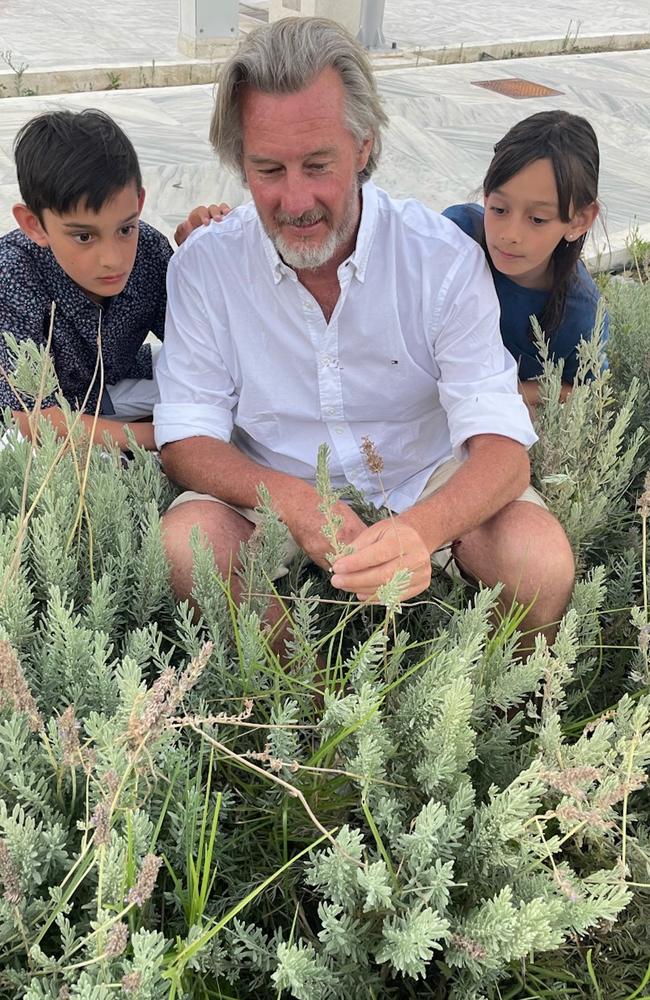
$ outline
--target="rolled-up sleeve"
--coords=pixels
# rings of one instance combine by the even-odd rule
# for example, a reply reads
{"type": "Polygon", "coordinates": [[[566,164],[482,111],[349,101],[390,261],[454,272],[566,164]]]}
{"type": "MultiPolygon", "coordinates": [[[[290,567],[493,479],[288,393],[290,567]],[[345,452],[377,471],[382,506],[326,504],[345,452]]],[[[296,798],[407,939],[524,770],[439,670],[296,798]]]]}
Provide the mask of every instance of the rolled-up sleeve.
{"type": "Polygon", "coordinates": [[[435,360],[440,372],[438,387],[440,401],[446,412],[453,452],[456,457],[464,458],[464,446],[469,438],[482,434],[494,434],[512,438],[528,448],[537,440],[525,403],[518,391],[516,363],[502,343],[499,325],[499,306],[491,275],[480,247],[468,243],[465,253],[460,255],[442,284],[434,310],[431,333],[435,360]]]}
{"type": "MultiPolygon", "coordinates": [[[[212,305],[209,318],[203,300],[200,285],[196,279],[195,255],[191,253],[192,247],[188,245],[187,252],[178,252],[171,260],[167,274],[167,304],[164,342],[156,367],[155,375],[161,400],[154,408],[154,428],[157,447],[161,448],[164,444],[196,436],[208,436],[229,442],[233,429],[233,412],[238,400],[234,381],[229,366],[222,356],[220,345],[224,340],[215,317],[216,311],[212,305]]],[[[216,287],[213,294],[218,295],[219,291],[216,287]]]]}

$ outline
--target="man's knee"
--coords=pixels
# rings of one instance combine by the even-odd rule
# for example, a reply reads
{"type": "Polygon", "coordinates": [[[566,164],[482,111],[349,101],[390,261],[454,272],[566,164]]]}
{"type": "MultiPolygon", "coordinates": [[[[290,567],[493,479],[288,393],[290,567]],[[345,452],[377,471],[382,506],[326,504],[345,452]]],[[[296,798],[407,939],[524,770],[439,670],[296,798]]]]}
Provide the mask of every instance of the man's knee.
{"type": "Polygon", "coordinates": [[[529,562],[531,571],[544,585],[570,592],[573,586],[575,571],[575,561],[571,546],[564,530],[559,521],[546,509],[524,501],[513,503],[518,521],[518,546],[529,562]]]}
{"type": "Polygon", "coordinates": [[[196,500],[180,504],[168,510],[162,518],[163,543],[170,567],[174,589],[186,590],[193,570],[192,531],[198,530],[199,536],[212,548],[216,563],[221,572],[227,573],[237,555],[241,543],[249,538],[253,530],[253,525],[235,511],[221,504],[210,501],[196,500]]]}
{"type": "Polygon", "coordinates": [[[547,509],[525,501],[514,501],[461,541],[457,553],[458,562],[489,586],[501,581],[524,604],[539,594],[554,594],[557,604],[568,601],[573,585],[575,569],[573,553],[565,532],[555,517],[547,509]]]}

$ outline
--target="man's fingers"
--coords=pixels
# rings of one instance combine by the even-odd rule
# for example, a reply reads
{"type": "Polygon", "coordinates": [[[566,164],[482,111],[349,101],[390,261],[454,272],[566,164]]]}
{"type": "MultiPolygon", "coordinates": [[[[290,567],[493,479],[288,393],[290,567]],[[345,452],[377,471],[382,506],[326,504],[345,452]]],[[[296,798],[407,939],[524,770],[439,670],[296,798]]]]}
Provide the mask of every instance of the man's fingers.
{"type": "MultiPolygon", "coordinates": [[[[423,592],[428,586],[430,581],[426,580],[420,584],[409,586],[400,596],[400,601],[407,601],[423,592]]],[[[378,599],[376,591],[369,593],[357,593],[356,596],[360,602],[370,604],[383,604],[378,599]]]]}
{"type": "Polygon", "coordinates": [[[385,525],[382,523],[373,525],[363,531],[354,539],[353,546],[354,551],[347,555],[337,558],[332,568],[335,573],[347,574],[378,565],[394,557],[401,552],[401,543],[395,530],[386,529],[385,525]]]}
{"type": "Polygon", "coordinates": [[[355,572],[337,573],[330,579],[333,586],[343,590],[367,593],[374,593],[378,586],[388,582],[402,565],[400,559],[395,558],[378,565],[374,564],[355,572]]]}

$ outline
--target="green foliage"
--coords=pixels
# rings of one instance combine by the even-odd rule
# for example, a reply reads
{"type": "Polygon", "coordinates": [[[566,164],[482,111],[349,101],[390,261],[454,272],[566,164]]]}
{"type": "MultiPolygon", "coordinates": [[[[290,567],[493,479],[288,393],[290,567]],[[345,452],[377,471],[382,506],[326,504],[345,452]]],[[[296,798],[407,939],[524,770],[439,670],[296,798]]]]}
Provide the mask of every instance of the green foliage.
{"type": "Polygon", "coordinates": [[[639,397],[632,426],[648,428],[650,424],[650,283],[622,282],[610,279],[603,290],[610,318],[610,337],[607,347],[607,351],[612,377],[612,383],[618,398],[622,398],[634,378],[639,380],[639,397]]]}
{"type": "Polygon", "coordinates": [[[538,420],[539,443],[533,453],[533,475],[551,509],[563,524],[579,561],[584,565],[595,558],[600,560],[616,546],[620,550],[624,545],[630,527],[629,506],[626,491],[641,466],[641,459],[647,452],[647,434],[640,428],[632,433],[632,423],[639,405],[640,385],[636,376],[616,395],[612,386],[612,376],[608,370],[590,381],[590,373],[599,371],[601,346],[598,334],[603,315],[601,306],[597,320],[597,333],[591,341],[580,343],[577,381],[567,401],[560,405],[561,372],[548,360],[548,347],[537,327],[537,347],[544,360],[544,371],[540,386],[541,409],[538,420]]]}
{"type": "MultiPolygon", "coordinates": [[[[282,665],[263,623],[285,531],[260,493],[261,528],[242,552],[242,605],[237,608],[202,539],[195,538],[194,598],[201,615],[172,600],[161,540],[161,516],[174,494],[152,457],[138,448],[126,469],[114,451],[91,448],[73,431],[65,449],[44,422],[38,449],[14,436],[0,451],[0,997],[59,998],[295,997],[299,1000],[434,997],[454,1000],[575,996],[640,997],[648,981],[650,878],[650,690],[648,686],[647,490],[636,507],[648,445],[637,412],[647,402],[629,351],[616,346],[641,307],[636,301],[612,300],[611,370],[588,380],[597,363],[593,347],[584,347],[578,383],[566,405],[559,402],[561,373],[546,363],[534,464],[536,480],[570,534],[580,573],[573,600],[551,648],[539,636],[526,663],[517,656],[517,608],[493,629],[498,590],[464,591],[436,577],[423,605],[399,608],[403,579],[388,584],[386,607],[379,610],[340,599],[323,574],[294,566],[281,595],[289,625],[282,665]]],[[[336,546],[336,501],[321,452],[318,483],[336,546]]]]}

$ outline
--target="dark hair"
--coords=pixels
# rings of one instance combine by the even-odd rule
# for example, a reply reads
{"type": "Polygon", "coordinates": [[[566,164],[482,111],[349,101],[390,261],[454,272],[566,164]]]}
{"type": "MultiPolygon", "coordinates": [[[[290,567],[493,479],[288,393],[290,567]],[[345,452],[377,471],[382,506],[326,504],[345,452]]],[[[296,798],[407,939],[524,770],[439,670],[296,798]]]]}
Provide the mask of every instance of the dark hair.
{"type": "Polygon", "coordinates": [[[44,208],[62,215],[82,203],[95,213],[119,191],[134,182],[139,193],[142,187],[141,173],[135,149],[123,130],[107,115],[99,110],[89,109],[78,112],[63,110],[44,113],[28,121],[19,131],[14,142],[14,150],[19,188],[24,203],[43,222],[42,215],[44,208]]]}
{"type": "MultiPolygon", "coordinates": [[[[516,124],[494,147],[494,155],[483,182],[483,192],[486,197],[497,188],[501,187],[526,166],[540,159],[548,159],[553,167],[558,196],[560,219],[568,223],[572,215],[598,201],[599,149],[595,133],[589,122],[583,117],[559,110],[536,113],[516,124]]],[[[553,286],[543,314],[538,318],[542,328],[549,337],[561,323],[566,305],[567,291],[578,263],[587,234],[573,241],[561,240],[552,255],[553,271],[553,286]]],[[[492,267],[490,255],[486,253],[492,267]]]]}

